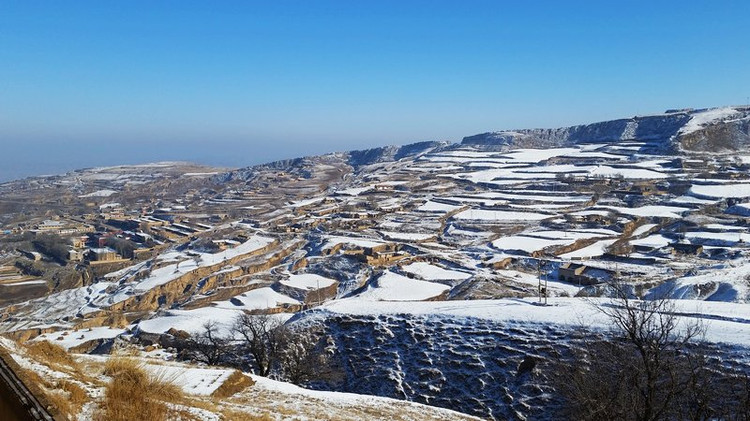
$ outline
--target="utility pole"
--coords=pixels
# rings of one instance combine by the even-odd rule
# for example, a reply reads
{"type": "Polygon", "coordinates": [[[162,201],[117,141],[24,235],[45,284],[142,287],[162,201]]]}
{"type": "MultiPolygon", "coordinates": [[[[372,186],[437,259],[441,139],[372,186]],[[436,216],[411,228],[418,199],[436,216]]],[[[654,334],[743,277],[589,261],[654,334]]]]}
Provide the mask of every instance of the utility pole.
{"type": "Polygon", "coordinates": [[[542,287],[542,267],[543,265],[542,260],[539,256],[537,259],[538,269],[538,283],[539,303],[542,304],[542,297],[544,297],[544,305],[547,306],[547,296],[548,280],[548,276],[545,276],[544,281],[544,287],[542,287]]]}
{"type": "Polygon", "coordinates": [[[615,274],[616,282],[619,283],[620,283],[620,275],[619,266],[617,261],[615,261],[615,274]]]}
{"type": "Polygon", "coordinates": [[[541,305],[542,300],[542,296],[541,275],[541,259],[537,258],[538,280],[538,292],[539,302],[541,305]]]}
{"type": "Polygon", "coordinates": [[[544,305],[547,305],[547,291],[549,291],[547,283],[549,280],[549,272],[548,272],[544,274],[544,305]]]}

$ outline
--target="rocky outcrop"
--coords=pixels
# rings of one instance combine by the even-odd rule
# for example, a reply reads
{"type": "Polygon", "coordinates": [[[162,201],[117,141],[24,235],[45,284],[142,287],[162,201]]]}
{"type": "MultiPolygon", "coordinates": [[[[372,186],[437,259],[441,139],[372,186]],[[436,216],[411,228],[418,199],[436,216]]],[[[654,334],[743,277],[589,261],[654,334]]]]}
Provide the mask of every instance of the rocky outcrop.
{"type": "Polygon", "coordinates": [[[691,152],[726,152],[742,150],[747,150],[750,146],[750,115],[738,120],[709,125],[701,129],[680,137],[679,142],[682,149],[691,152]]]}
{"type": "Polygon", "coordinates": [[[629,141],[645,142],[648,149],[663,152],[687,151],[692,152],[723,152],[740,150],[750,148],[750,106],[692,110],[694,109],[672,110],[662,115],[641,116],[582,125],[552,129],[527,129],[507,131],[489,132],[466,137],[462,141],[462,145],[482,146],[489,149],[504,150],[515,148],[543,148],[568,146],[581,143],[591,143],[629,141]],[[731,115],[725,116],[720,115],[714,120],[703,118],[707,115],[716,111],[730,110],[731,115]],[[697,126],[686,131],[691,119],[697,126]]]}
{"type": "Polygon", "coordinates": [[[49,326],[51,327],[39,328],[21,329],[8,332],[4,332],[3,335],[19,342],[24,342],[37,337],[40,335],[55,332],[61,328],[58,326],[49,326]]]}
{"type": "Polygon", "coordinates": [[[494,147],[501,149],[512,148],[541,148],[567,146],[580,143],[613,142],[630,140],[643,141],[669,147],[669,142],[690,119],[689,112],[677,112],[677,113],[621,119],[576,126],[552,129],[528,129],[508,131],[491,132],[465,137],[462,141],[461,145],[478,145],[494,147]]]}
{"type": "Polygon", "coordinates": [[[339,282],[335,282],[329,286],[316,289],[309,289],[297,288],[279,283],[274,284],[273,289],[282,294],[290,297],[306,304],[322,303],[337,296],[339,282]]]}
{"type": "Polygon", "coordinates": [[[82,354],[105,354],[109,353],[112,348],[114,344],[115,340],[114,338],[104,338],[102,339],[96,339],[87,341],[76,346],[68,349],[69,353],[82,354]]]}
{"type": "Polygon", "coordinates": [[[87,329],[96,327],[107,326],[114,328],[127,328],[132,321],[127,318],[124,314],[111,312],[97,317],[84,319],[75,325],[75,329],[87,329]]]}
{"type": "Polygon", "coordinates": [[[404,158],[413,157],[448,146],[449,142],[442,142],[426,141],[400,146],[388,146],[364,150],[353,151],[349,152],[349,157],[348,164],[356,168],[362,166],[391,161],[395,161],[404,158]]]}

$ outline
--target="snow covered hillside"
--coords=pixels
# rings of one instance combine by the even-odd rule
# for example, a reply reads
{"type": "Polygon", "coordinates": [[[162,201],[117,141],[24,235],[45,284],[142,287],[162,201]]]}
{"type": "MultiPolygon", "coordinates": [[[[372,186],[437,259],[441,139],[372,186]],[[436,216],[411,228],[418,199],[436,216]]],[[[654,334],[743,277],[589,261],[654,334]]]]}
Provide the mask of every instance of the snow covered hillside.
{"type": "MultiPolygon", "coordinates": [[[[610,304],[615,283],[633,299],[673,299],[680,324],[698,320],[706,326],[705,342],[715,357],[747,371],[746,349],[750,346],[750,156],[749,106],[671,112],[566,128],[502,131],[467,137],[461,143],[431,142],[302,158],[226,172],[167,164],[93,169],[0,185],[8,203],[34,203],[39,212],[9,205],[0,217],[0,332],[20,341],[51,342],[75,354],[105,354],[125,348],[204,370],[185,348],[208,330],[230,344],[243,340],[236,323],[242,315],[263,315],[274,323],[316,328],[327,353],[339,363],[338,379],[298,381],[304,385],[413,401],[487,418],[541,419],[543,410],[556,407],[559,399],[545,383],[545,365],[576,348],[581,331],[604,332],[608,324],[593,306],[610,304]],[[525,360],[539,363],[531,372],[518,369],[525,360]]],[[[199,370],[182,384],[204,392],[224,374],[199,370]]],[[[242,370],[258,370],[250,360],[239,358],[242,370]]]]}
{"type": "Polygon", "coordinates": [[[750,135],[748,131],[750,124],[750,107],[743,107],[727,107],[693,110],[676,110],[659,115],[637,116],[630,118],[557,129],[530,129],[484,133],[464,138],[462,144],[467,145],[518,147],[547,147],[564,146],[582,143],[601,142],[634,141],[644,142],[644,148],[665,151],[684,149],[691,151],[708,151],[712,152],[743,149],[750,145],[750,135]]]}
{"type": "MultiPolygon", "coordinates": [[[[553,362],[570,357],[571,349],[577,347],[584,338],[609,328],[606,316],[595,308],[596,303],[577,299],[552,299],[549,306],[537,306],[535,300],[516,299],[413,303],[381,302],[363,302],[358,299],[347,299],[329,303],[298,318],[292,323],[309,324],[324,324],[332,335],[338,354],[346,368],[346,378],[336,389],[397,398],[439,406],[494,419],[553,419],[560,403],[544,380],[554,368],[553,362]],[[521,369],[523,361],[534,361],[534,375],[521,369]]],[[[685,324],[696,318],[708,324],[711,355],[746,370],[750,369],[750,309],[745,305],[707,305],[693,301],[684,301],[677,308],[685,324]]]]}

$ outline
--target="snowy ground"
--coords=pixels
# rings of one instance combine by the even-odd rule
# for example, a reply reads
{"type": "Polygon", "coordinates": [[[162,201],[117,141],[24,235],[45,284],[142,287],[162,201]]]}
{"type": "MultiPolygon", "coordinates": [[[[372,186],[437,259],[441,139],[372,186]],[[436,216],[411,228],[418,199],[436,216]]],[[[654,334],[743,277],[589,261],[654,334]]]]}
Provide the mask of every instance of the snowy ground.
{"type": "MultiPolygon", "coordinates": [[[[596,308],[600,305],[610,305],[614,302],[609,299],[549,298],[547,306],[537,306],[537,298],[435,302],[412,302],[406,303],[362,300],[357,298],[332,301],[321,307],[322,311],[342,314],[357,315],[407,314],[416,315],[442,315],[454,317],[467,317],[502,322],[526,323],[575,327],[579,326],[606,328],[609,324],[606,315],[596,308]]],[[[723,303],[694,300],[674,300],[675,311],[683,316],[680,323],[688,323],[694,320],[700,320],[706,326],[706,340],[717,343],[736,344],[750,348],[750,306],[739,304],[727,305],[723,303]],[[705,317],[702,312],[709,309],[710,317],[705,317]]]]}
{"type": "Polygon", "coordinates": [[[416,280],[388,271],[382,275],[364,291],[357,295],[358,299],[377,301],[419,301],[435,298],[448,291],[450,287],[437,283],[416,280]]]}
{"type": "MultiPolygon", "coordinates": [[[[228,415],[238,419],[253,419],[257,417],[273,420],[304,420],[327,419],[347,420],[376,419],[444,421],[455,420],[479,420],[477,418],[446,409],[382,397],[348,393],[316,391],[246,373],[256,383],[228,397],[216,398],[210,396],[236,371],[232,369],[197,367],[186,364],[163,361],[148,357],[132,355],[127,357],[156,379],[179,386],[186,395],[177,402],[170,404],[173,408],[189,412],[196,420],[207,421],[226,419],[228,415]]],[[[105,388],[110,379],[103,373],[104,365],[110,357],[81,355],[74,359],[76,366],[71,367],[28,354],[25,347],[0,336],[0,348],[8,352],[18,365],[23,369],[35,372],[53,387],[56,382],[71,382],[82,388],[86,395],[83,404],[75,415],[75,419],[84,420],[97,419],[99,403],[103,397],[105,388]]],[[[39,386],[49,393],[56,393],[47,386],[39,386]]]]}

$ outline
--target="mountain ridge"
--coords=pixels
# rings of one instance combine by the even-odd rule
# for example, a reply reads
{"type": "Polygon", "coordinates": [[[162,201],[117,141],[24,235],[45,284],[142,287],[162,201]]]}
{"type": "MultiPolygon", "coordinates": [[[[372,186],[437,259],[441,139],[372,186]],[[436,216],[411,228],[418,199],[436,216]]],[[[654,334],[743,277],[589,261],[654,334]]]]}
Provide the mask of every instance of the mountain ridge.
{"type": "Polygon", "coordinates": [[[493,147],[557,147],[583,143],[622,141],[646,141],[654,144],[655,148],[665,152],[715,152],[736,150],[746,147],[750,144],[750,106],[726,106],[713,108],[678,110],[668,110],[663,114],[632,117],[552,129],[524,129],[487,132],[469,136],[463,138],[461,145],[477,145],[493,147]],[[695,120],[705,120],[693,127],[687,127],[695,120]],[[703,118],[708,114],[711,118],[703,118]]]}
{"type": "Polygon", "coordinates": [[[391,145],[283,160],[233,170],[216,176],[217,182],[251,178],[255,169],[266,169],[289,170],[303,166],[312,160],[339,159],[356,169],[379,163],[392,162],[426,153],[457,149],[468,146],[486,150],[505,151],[517,148],[551,148],[572,146],[577,144],[611,142],[644,142],[640,152],[670,154],[725,153],[750,148],[750,105],[691,109],[671,109],[662,114],[637,116],[557,128],[522,129],[493,131],[466,136],[460,142],[442,141],[423,141],[399,145],[391,145]]]}

